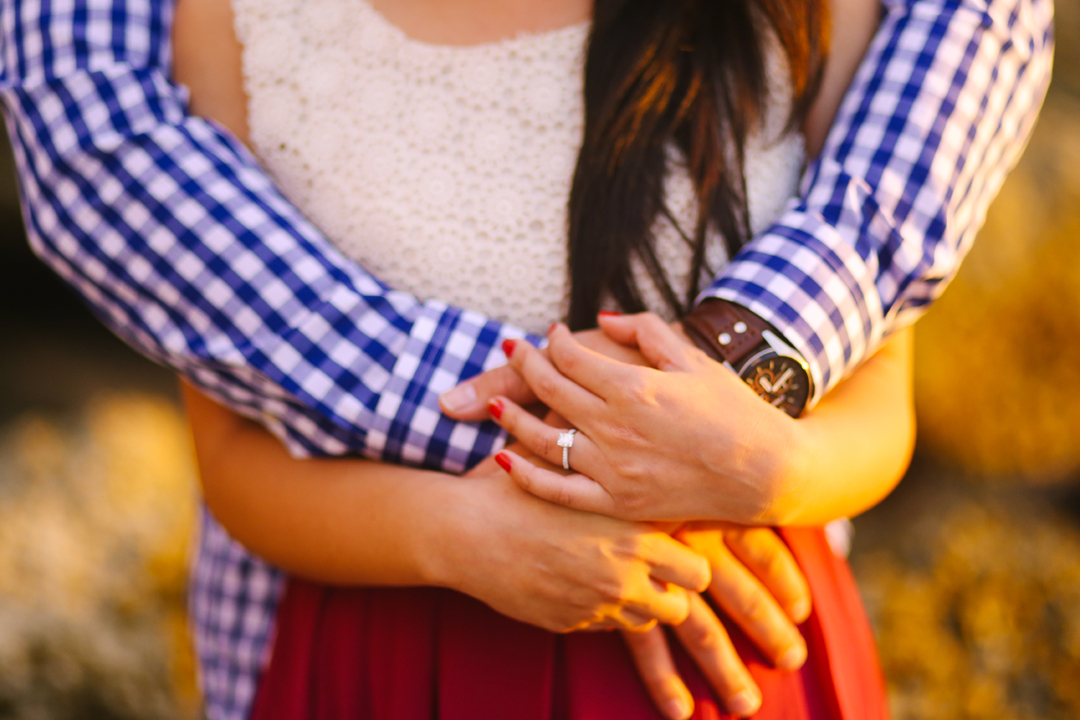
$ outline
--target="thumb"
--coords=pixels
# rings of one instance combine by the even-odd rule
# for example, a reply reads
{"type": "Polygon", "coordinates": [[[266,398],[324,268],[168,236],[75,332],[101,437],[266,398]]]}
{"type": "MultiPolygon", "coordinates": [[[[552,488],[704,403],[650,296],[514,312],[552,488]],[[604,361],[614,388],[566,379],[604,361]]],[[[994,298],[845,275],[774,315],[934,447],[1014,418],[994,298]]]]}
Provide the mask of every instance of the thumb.
{"type": "Polygon", "coordinates": [[[686,355],[692,346],[663,320],[652,312],[628,315],[601,314],[598,318],[599,327],[614,341],[622,345],[636,346],[650,365],[658,370],[690,370],[690,365],[686,355]]]}
{"type": "Polygon", "coordinates": [[[439,399],[440,407],[447,416],[459,420],[470,421],[485,420],[489,418],[487,406],[490,399],[496,396],[505,396],[519,405],[530,405],[537,401],[536,396],[517,372],[510,365],[504,365],[481,374],[440,395],[439,399]]]}

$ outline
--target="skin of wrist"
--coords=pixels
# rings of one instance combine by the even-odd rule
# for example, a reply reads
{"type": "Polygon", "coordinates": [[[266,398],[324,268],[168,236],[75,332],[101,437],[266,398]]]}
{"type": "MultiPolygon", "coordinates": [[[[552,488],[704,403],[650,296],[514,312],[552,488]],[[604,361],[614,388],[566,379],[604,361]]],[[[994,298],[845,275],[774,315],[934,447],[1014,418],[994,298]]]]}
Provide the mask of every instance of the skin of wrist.
{"type": "Polygon", "coordinates": [[[799,518],[805,514],[807,497],[805,490],[814,486],[812,475],[821,462],[818,456],[820,445],[815,439],[814,429],[811,424],[790,418],[785,415],[781,424],[785,438],[777,447],[777,451],[773,453],[762,481],[763,495],[763,512],[756,525],[783,526],[797,524],[799,518]]]}
{"type": "Polygon", "coordinates": [[[471,594],[477,552],[491,539],[483,535],[490,526],[484,519],[498,500],[494,495],[500,492],[499,484],[487,476],[470,474],[465,477],[447,477],[430,496],[427,505],[430,509],[416,534],[417,565],[426,585],[451,589],[471,594]]]}
{"type": "Polygon", "coordinates": [[[417,569],[425,586],[459,589],[457,572],[461,565],[458,557],[462,535],[466,532],[467,524],[463,522],[464,510],[469,499],[464,487],[474,484],[465,478],[448,477],[436,485],[425,501],[428,512],[423,513],[423,520],[418,524],[413,543],[417,569]]]}
{"type": "MultiPolygon", "coordinates": [[[[813,454],[814,445],[808,428],[775,408],[761,407],[766,417],[760,422],[751,422],[747,432],[745,461],[726,485],[725,491],[715,496],[718,502],[713,513],[716,519],[747,525],[778,526],[787,524],[797,513],[800,490],[807,485],[807,471],[816,464],[813,454]]],[[[728,460],[724,464],[730,473],[731,464],[728,460]]]]}
{"type": "MultiPolygon", "coordinates": [[[[730,521],[750,525],[777,525],[773,520],[782,514],[780,498],[785,496],[789,485],[797,473],[795,458],[802,457],[804,434],[788,416],[774,417],[767,408],[761,408],[766,414],[762,422],[751,424],[763,429],[758,431],[759,447],[747,453],[745,465],[736,482],[746,489],[733,503],[733,493],[725,492],[718,497],[712,513],[714,519],[730,521]]],[[[688,346],[698,347],[686,333],[682,321],[669,324],[675,332],[688,346]]],[[[715,458],[705,464],[720,468],[731,468],[727,458],[715,458]]],[[[726,428],[720,432],[729,432],[726,428]]]]}

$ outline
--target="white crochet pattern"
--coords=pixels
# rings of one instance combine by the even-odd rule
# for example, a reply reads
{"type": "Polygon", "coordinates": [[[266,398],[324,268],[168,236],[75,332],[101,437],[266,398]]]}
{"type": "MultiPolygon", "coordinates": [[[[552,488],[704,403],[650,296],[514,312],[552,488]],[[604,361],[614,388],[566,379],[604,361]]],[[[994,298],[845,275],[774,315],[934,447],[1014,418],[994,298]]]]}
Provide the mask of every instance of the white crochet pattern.
{"type": "MultiPolygon", "coordinates": [[[[243,68],[252,146],[290,200],[351,258],[392,287],[425,299],[436,298],[539,333],[566,313],[566,245],[567,201],[584,125],[583,69],[588,23],[474,46],[442,46],[412,40],[363,0],[233,0],[237,33],[244,47],[243,68]]],[[[773,103],[764,128],[747,146],[747,183],[753,231],[760,232],[778,216],[795,192],[804,157],[801,134],[782,135],[790,100],[785,66],[773,57],[773,103]]],[[[678,290],[688,283],[690,251],[667,220],[656,227],[658,255],[678,290]]],[[[665,189],[668,206],[681,228],[692,229],[696,219],[691,181],[679,162],[673,159],[665,189]]],[[[651,309],[668,315],[658,292],[639,269],[639,284],[651,309]]],[[[707,257],[714,271],[727,261],[720,237],[712,237],[707,257]]]]}

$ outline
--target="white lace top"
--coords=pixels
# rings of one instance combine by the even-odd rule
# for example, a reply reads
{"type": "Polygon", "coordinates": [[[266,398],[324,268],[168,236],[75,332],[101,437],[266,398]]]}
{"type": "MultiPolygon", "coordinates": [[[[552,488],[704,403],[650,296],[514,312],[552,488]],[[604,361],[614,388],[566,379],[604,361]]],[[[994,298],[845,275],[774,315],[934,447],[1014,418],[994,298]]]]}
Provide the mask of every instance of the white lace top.
{"type": "MultiPolygon", "coordinates": [[[[364,0],[233,0],[237,33],[244,47],[243,72],[248,97],[250,137],[256,153],[291,200],[348,255],[390,286],[424,298],[438,298],[538,333],[565,314],[567,201],[584,125],[583,66],[588,23],[476,46],[438,46],[410,39],[364,0]]],[[[746,170],[752,226],[756,233],[776,218],[795,191],[803,160],[802,137],[782,134],[788,113],[790,93],[784,64],[774,61],[773,104],[763,132],[749,141],[746,170]]],[[[688,281],[690,251],[667,220],[659,220],[656,230],[658,254],[677,289],[688,281]]],[[[673,216],[688,233],[695,225],[693,185],[675,157],[664,193],[673,216]]],[[[665,312],[661,297],[641,270],[638,281],[652,310],[665,312]]],[[[709,241],[708,264],[716,270],[725,262],[723,244],[717,236],[709,241]]]]}

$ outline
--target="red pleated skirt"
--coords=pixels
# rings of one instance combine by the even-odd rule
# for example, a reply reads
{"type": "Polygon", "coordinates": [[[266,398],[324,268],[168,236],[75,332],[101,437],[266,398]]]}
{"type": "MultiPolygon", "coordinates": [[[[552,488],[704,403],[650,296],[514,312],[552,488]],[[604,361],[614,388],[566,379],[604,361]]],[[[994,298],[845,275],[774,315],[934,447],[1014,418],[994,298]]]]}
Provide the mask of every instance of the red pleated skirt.
{"type": "MultiPolygon", "coordinates": [[[[288,584],[278,614],[276,635],[270,664],[260,682],[251,720],[664,720],[645,691],[619,633],[590,632],[556,635],[504,617],[467,595],[440,589],[336,588],[293,579],[288,584]]],[[[808,661],[799,672],[773,670],[736,627],[724,622],[764,696],[757,720],[888,720],[887,704],[873,636],[848,564],[832,552],[821,529],[784,529],[780,531],[809,581],[814,603],[813,615],[800,627],[808,646],[808,661]]],[[[691,660],[672,639],[678,667],[696,701],[695,720],[712,720],[728,716],[691,660]]]]}

